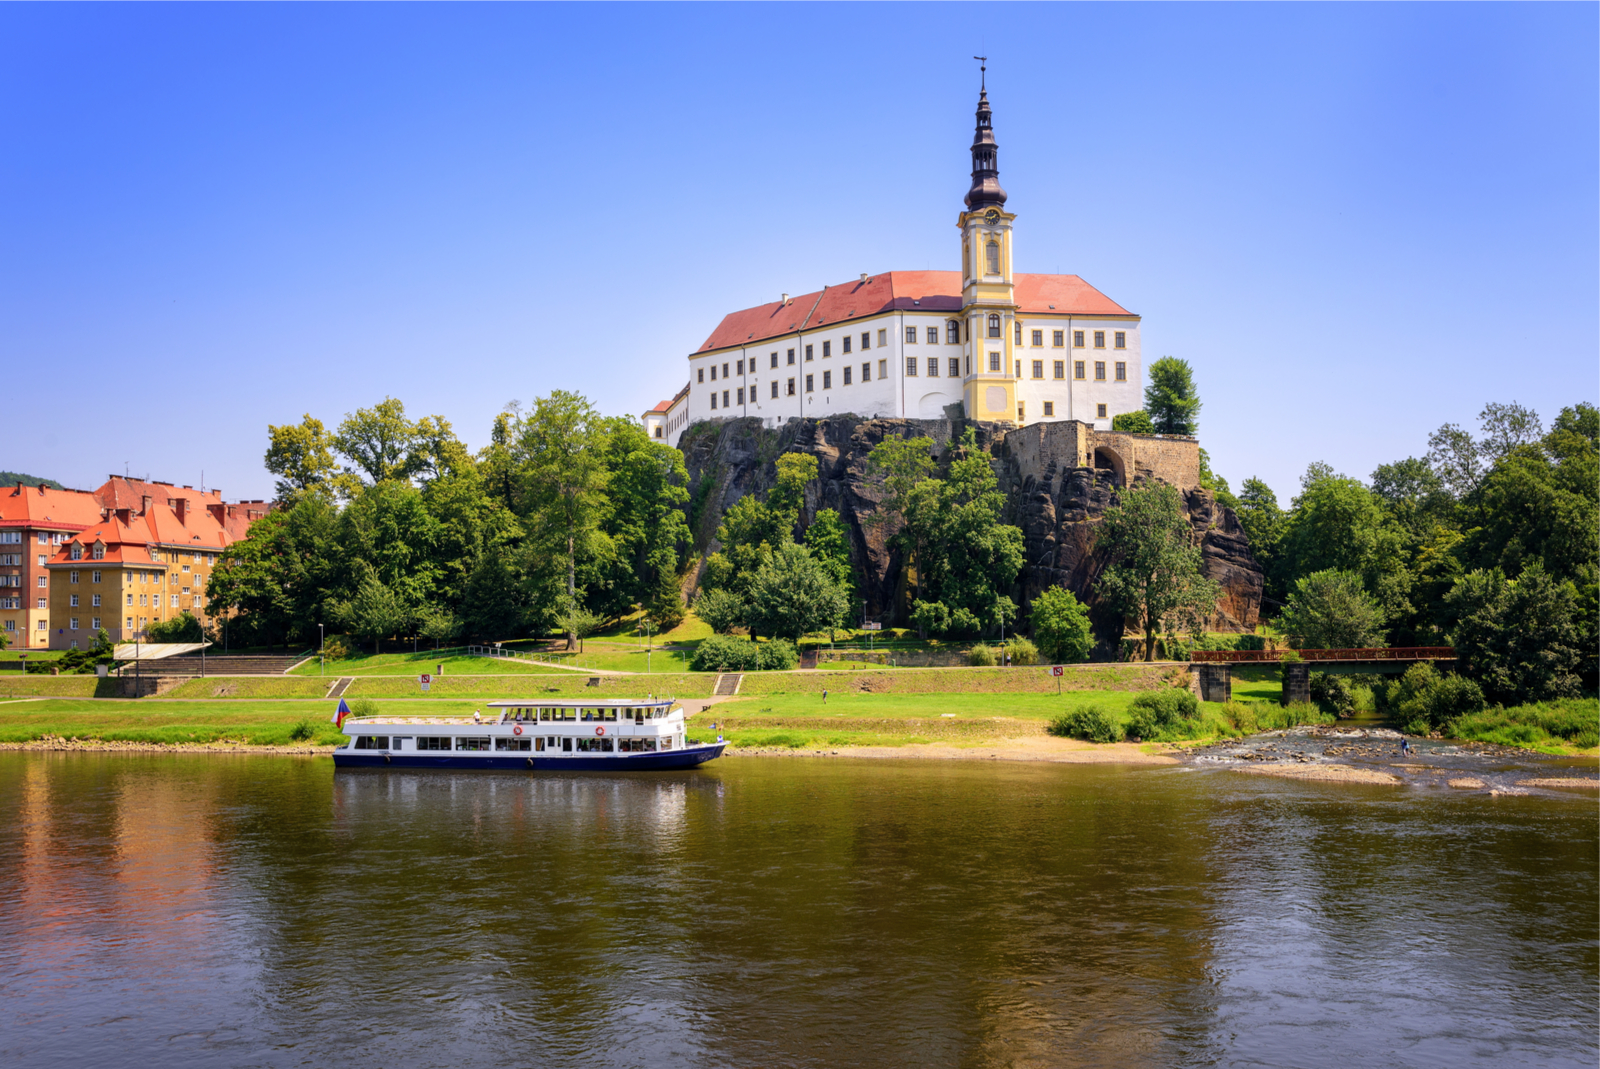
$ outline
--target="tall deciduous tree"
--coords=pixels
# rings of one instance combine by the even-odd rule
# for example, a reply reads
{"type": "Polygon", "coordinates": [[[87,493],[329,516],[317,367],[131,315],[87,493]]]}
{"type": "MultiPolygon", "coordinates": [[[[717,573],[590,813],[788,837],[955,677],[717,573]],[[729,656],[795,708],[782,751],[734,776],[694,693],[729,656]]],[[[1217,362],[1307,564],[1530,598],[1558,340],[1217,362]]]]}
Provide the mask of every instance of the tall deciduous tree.
{"type": "Polygon", "coordinates": [[[1030,606],[1030,620],[1034,641],[1048,662],[1057,664],[1074,663],[1087,659],[1093,644],[1088,608],[1081,603],[1071,591],[1061,587],[1050,587],[1034,599],[1030,606]]]}
{"type": "Polygon", "coordinates": [[[1490,700],[1509,704],[1577,695],[1585,658],[1592,661],[1596,652],[1590,644],[1586,652],[1582,629],[1578,620],[1578,597],[1571,583],[1554,580],[1536,559],[1513,581],[1498,569],[1477,570],[1463,577],[1445,599],[1452,621],[1449,629],[1464,672],[1479,681],[1490,700]]]}
{"type": "Polygon", "coordinates": [[[1314,573],[1298,580],[1279,621],[1294,649],[1314,649],[1363,648],[1380,646],[1384,643],[1383,612],[1364,589],[1361,578],[1353,573],[1329,569],[1314,573]]]}
{"type": "Polygon", "coordinates": [[[407,479],[418,470],[421,460],[414,454],[418,434],[416,424],[406,418],[403,402],[390,396],[371,408],[359,409],[341,422],[332,440],[333,447],[353,464],[355,469],[373,483],[394,479],[407,479]]]}
{"type": "Polygon", "coordinates": [[[374,570],[363,564],[360,569],[360,578],[352,597],[331,603],[329,615],[350,633],[361,638],[370,638],[374,643],[374,654],[379,652],[378,644],[381,639],[398,633],[409,626],[413,619],[411,611],[402,598],[382,581],[374,570]]]}
{"type": "Polygon", "coordinates": [[[1192,369],[1186,361],[1166,355],[1146,368],[1149,383],[1145,391],[1145,408],[1157,433],[1166,434],[1195,435],[1198,427],[1197,418],[1202,405],[1194,382],[1192,369]]]}
{"type": "Polygon", "coordinates": [[[796,640],[805,633],[838,628],[848,614],[849,606],[846,593],[830,576],[827,569],[814,559],[806,547],[790,543],[775,550],[754,578],[747,616],[752,633],[796,640]]]}
{"type": "Polygon", "coordinates": [[[1154,660],[1156,638],[1164,626],[1181,625],[1187,630],[1198,630],[1215,606],[1220,586],[1201,574],[1201,550],[1182,511],[1177,490],[1161,482],[1145,487],[1123,490],[1120,503],[1105,512],[1097,536],[1098,546],[1110,553],[1114,561],[1097,582],[1096,591],[1115,609],[1135,619],[1145,637],[1145,661],[1154,660]]]}
{"type": "Polygon", "coordinates": [[[324,484],[336,473],[337,465],[332,452],[333,440],[321,421],[307,413],[300,424],[268,425],[269,444],[265,457],[265,466],[269,472],[279,477],[274,489],[279,498],[286,501],[299,494],[324,484]]]}

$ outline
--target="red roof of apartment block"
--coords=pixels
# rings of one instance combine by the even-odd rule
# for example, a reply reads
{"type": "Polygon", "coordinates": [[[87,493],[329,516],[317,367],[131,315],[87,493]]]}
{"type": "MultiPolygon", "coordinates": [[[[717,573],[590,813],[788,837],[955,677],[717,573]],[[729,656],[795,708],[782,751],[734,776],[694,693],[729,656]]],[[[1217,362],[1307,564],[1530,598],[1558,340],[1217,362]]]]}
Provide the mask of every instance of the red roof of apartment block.
{"type": "MultiPolygon", "coordinates": [[[[728,314],[698,351],[702,352],[740,346],[804,330],[811,330],[893,311],[959,311],[961,307],[961,275],[953,271],[896,271],[883,274],[728,314]]],[[[1022,315],[1133,316],[1130,312],[1075,275],[1015,274],[1014,294],[1022,315]]]]}
{"type": "Polygon", "coordinates": [[[48,530],[79,531],[99,522],[102,517],[101,506],[92,493],[85,491],[21,485],[0,488],[0,527],[44,528],[48,530]]]}

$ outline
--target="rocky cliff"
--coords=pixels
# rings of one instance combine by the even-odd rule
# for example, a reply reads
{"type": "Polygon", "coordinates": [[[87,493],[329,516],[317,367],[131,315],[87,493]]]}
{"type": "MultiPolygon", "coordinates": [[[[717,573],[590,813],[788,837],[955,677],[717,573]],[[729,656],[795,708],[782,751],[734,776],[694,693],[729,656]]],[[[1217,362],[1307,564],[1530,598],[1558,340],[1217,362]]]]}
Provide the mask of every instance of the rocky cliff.
{"type": "MultiPolygon", "coordinates": [[[[680,443],[690,478],[691,516],[697,552],[710,553],[721,514],[745,494],[762,492],[773,486],[775,458],[786,452],[805,452],[818,458],[819,477],[809,490],[801,525],[808,525],[819,508],[837,509],[851,533],[871,617],[902,623],[907,609],[898,553],[886,544],[893,532],[874,521],[882,495],[881,483],[867,471],[867,456],[884,438],[927,436],[935,442],[935,456],[942,461],[950,444],[969,424],[964,420],[861,419],[841,416],[827,419],[792,419],[774,430],[751,417],[689,427],[680,443]]],[[[1050,447],[1052,438],[1075,433],[1071,424],[1038,424],[1015,430],[998,424],[972,423],[979,446],[989,453],[1008,506],[1007,520],[1023,530],[1027,563],[1011,596],[1024,606],[1049,585],[1063,585],[1092,607],[1096,634],[1108,642],[1121,633],[1121,621],[1098,604],[1093,585],[1110,561],[1093,546],[1100,517],[1116,501],[1118,474],[1112,470],[1062,465],[1059,458],[1073,453],[1050,447]]],[[[1186,514],[1201,542],[1205,576],[1220,583],[1223,591],[1212,626],[1216,630],[1252,630],[1258,619],[1263,576],[1233,511],[1217,504],[1208,490],[1181,486],[1186,514]]],[[[1136,466],[1130,477],[1134,485],[1156,476],[1136,466]]]]}

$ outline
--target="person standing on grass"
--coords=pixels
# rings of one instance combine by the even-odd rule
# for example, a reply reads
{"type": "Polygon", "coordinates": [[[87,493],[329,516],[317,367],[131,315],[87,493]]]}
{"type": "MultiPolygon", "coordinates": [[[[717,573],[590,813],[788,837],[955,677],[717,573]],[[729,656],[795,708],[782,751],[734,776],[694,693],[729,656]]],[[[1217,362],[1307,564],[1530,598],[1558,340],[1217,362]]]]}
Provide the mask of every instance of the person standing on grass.
{"type": "Polygon", "coordinates": [[[825,688],[822,691],[822,703],[826,704],[828,692],[825,688]]]}

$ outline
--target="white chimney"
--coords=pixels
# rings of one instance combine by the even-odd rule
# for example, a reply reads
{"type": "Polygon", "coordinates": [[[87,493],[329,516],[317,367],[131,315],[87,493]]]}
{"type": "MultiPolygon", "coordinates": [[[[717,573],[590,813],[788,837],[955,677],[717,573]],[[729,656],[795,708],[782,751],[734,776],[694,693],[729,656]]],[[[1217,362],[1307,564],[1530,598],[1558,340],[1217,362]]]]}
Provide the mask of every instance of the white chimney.
{"type": "Polygon", "coordinates": [[[781,303],[786,305],[789,301],[790,295],[786,292],[781,295],[781,303]]]}

